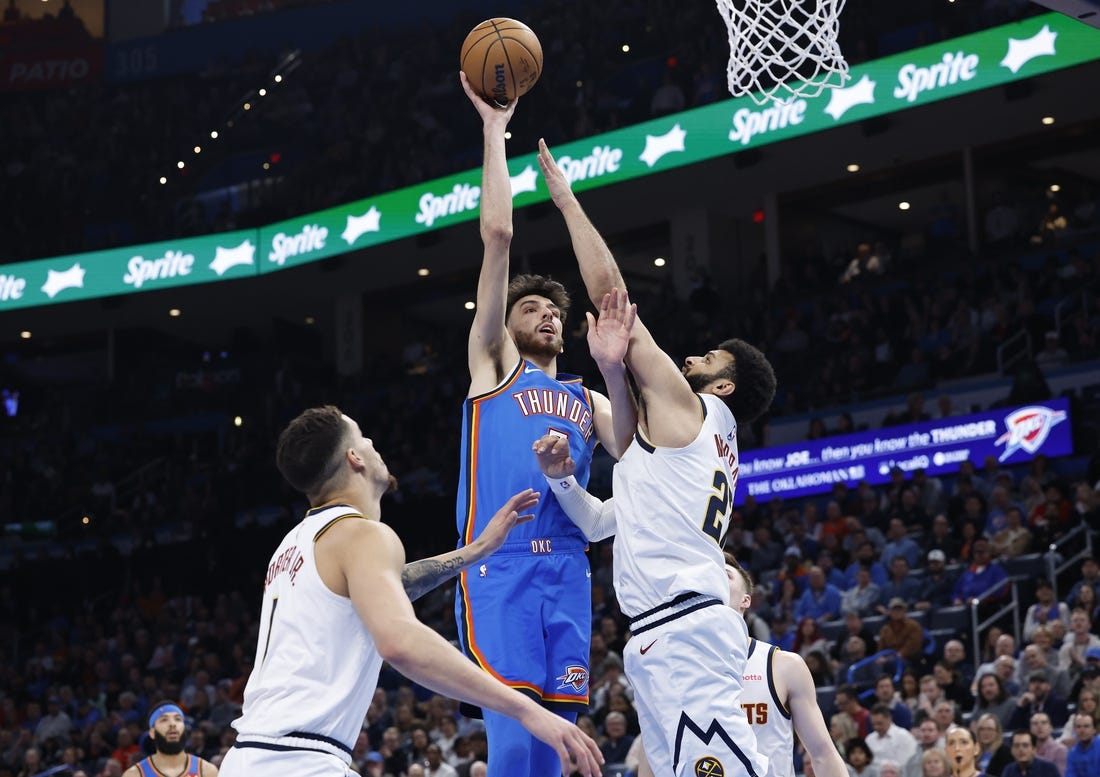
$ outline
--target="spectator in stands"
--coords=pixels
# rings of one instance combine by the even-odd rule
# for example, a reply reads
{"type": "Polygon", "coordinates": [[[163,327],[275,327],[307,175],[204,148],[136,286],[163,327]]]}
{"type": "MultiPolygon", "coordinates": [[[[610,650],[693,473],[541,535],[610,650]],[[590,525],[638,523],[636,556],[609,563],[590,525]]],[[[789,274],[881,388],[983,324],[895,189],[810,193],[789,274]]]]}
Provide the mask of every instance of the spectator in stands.
{"type": "Polygon", "coordinates": [[[1077,699],[1083,691],[1087,690],[1093,693],[1100,699],[1100,648],[1089,648],[1085,655],[1085,664],[1076,680],[1071,686],[1066,698],[1077,699]]]}
{"type": "Polygon", "coordinates": [[[973,541],[973,560],[969,567],[962,573],[953,590],[953,603],[957,605],[967,603],[974,599],[981,598],[982,608],[986,609],[991,605],[995,605],[1008,595],[1008,575],[1000,563],[993,560],[989,542],[982,537],[973,541]]]}
{"type": "Polygon", "coordinates": [[[848,640],[852,637],[857,637],[863,644],[862,656],[870,654],[876,643],[875,638],[870,629],[865,626],[862,616],[858,612],[844,613],[845,630],[834,644],[831,653],[834,663],[850,663],[850,658],[847,651],[848,640]]]}
{"type": "Polygon", "coordinates": [[[879,777],[878,767],[873,763],[873,754],[863,737],[855,737],[847,742],[845,758],[847,763],[850,777],[879,777]]]}
{"type": "Polygon", "coordinates": [[[1037,712],[1045,712],[1055,727],[1061,727],[1068,718],[1068,710],[1066,700],[1051,693],[1051,682],[1047,670],[1040,669],[1029,673],[1027,690],[1017,698],[1017,707],[1009,723],[1009,728],[1020,728],[1028,726],[1032,715],[1037,712]]]}
{"type": "Polygon", "coordinates": [[[1078,713],[1073,716],[1073,727],[1077,742],[1067,756],[1067,762],[1065,777],[1090,777],[1100,773],[1100,748],[1096,743],[1096,725],[1092,716],[1084,713],[1078,713]]]}
{"type": "Polygon", "coordinates": [[[829,717],[829,727],[830,735],[838,751],[844,757],[846,757],[847,749],[847,743],[852,739],[857,736],[857,727],[854,721],[844,712],[836,712],[829,717]]]}
{"type": "Polygon", "coordinates": [[[900,599],[906,602],[907,606],[918,599],[920,591],[920,584],[911,574],[910,565],[905,556],[897,555],[891,559],[890,566],[891,577],[885,585],[880,587],[880,597],[877,612],[881,614],[887,614],[890,600],[895,599],[900,599]]]}
{"type": "Polygon", "coordinates": [[[811,617],[820,620],[831,620],[839,617],[841,606],[841,594],[839,590],[826,582],[823,570],[817,566],[812,566],[809,571],[807,587],[798,601],[794,613],[796,620],[800,621],[805,617],[811,617]]]}
{"type": "Polygon", "coordinates": [[[965,647],[959,639],[949,639],[944,645],[941,658],[957,673],[964,684],[970,686],[974,678],[974,666],[967,661],[965,647]]]}
{"type": "Polygon", "coordinates": [[[1057,740],[1053,735],[1053,727],[1048,715],[1044,712],[1038,712],[1031,717],[1029,729],[1035,739],[1037,757],[1053,762],[1056,766],[1060,774],[1064,775],[1065,771],[1068,750],[1066,746],[1057,740]]]}
{"type": "MultiPolygon", "coordinates": [[[[1032,673],[1041,671],[1046,673],[1051,685],[1051,691],[1056,697],[1067,698],[1071,687],[1071,683],[1068,673],[1056,665],[1050,665],[1046,653],[1034,643],[1025,647],[1021,653],[1017,668],[1016,680],[1022,686],[1026,685],[1032,673]]],[[[1089,649],[1094,650],[1100,656],[1100,649],[1089,649]]],[[[1089,655],[1086,651],[1086,661],[1090,660],[1089,655]]]]}
{"type": "Polygon", "coordinates": [[[952,773],[951,764],[948,759],[945,752],[937,748],[929,748],[918,754],[920,759],[920,769],[916,774],[907,772],[907,777],[950,777],[952,773]]]}
{"type": "Polygon", "coordinates": [[[858,245],[855,255],[848,264],[839,279],[839,283],[846,284],[851,283],[857,280],[865,280],[869,278],[882,275],[885,271],[885,267],[881,257],[874,252],[870,243],[865,242],[858,245]]]}
{"type": "Polygon", "coordinates": [[[888,601],[887,619],[879,631],[878,650],[894,650],[903,658],[908,665],[920,665],[922,657],[923,633],[920,625],[907,614],[908,602],[904,599],[896,597],[888,601]]]}
{"type": "Polygon", "coordinates": [[[1023,640],[1032,641],[1036,630],[1054,620],[1058,620],[1064,623],[1068,623],[1070,618],[1070,610],[1066,603],[1055,601],[1053,585],[1048,578],[1039,578],[1035,584],[1035,594],[1036,602],[1029,607],[1026,613],[1022,629],[1023,640]]]}
{"type": "Polygon", "coordinates": [[[924,468],[919,468],[912,471],[912,485],[917,491],[920,505],[926,516],[938,514],[945,504],[945,495],[942,481],[937,477],[929,477],[924,468]]]}
{"type": "Polygon", "coordinates": [[[1035,736],[1028,730],[1017,730],[1012,733],[1011,742],[1011,752],[1013,761],[1006,765],[1002,773],[1002,777],[1061,777],[1061,772],[1053,762],[1036,757],[1036,744],[1035,736]]]}
{"type": "MultiPolygon", "coordinates": [[[[1023,525],[1023,519],[1020,507],[1014,505],[1007,508],[1004,514],[1005,525],[991,537],[990,544],[994,554],[1000,558],[1013,558],[1030,552],[1033,540],[1031,531],[1023,525]]],[[[997,493],[996,487],[993,494],[997,493]]]]}
{"type": "Polygon", "coordinates": [[[1007,692],[999,677],[993,673],[987,673],[979,678],[975,703],[972,713],[974,717],[986,713],[994,715],[1004,725],[1009,725],[1017,706],[1016,699],[1007,692]]]}
{"type": "Polygon", "coordinates": [[[890,708],[886,704],[877,703],[870,710],[871,731],[866,738],[867,744],[876,758],[883,759],[888,757],[899,763],[907,763],[917,751],[918,747],[916,740],[907,728],[902,728],[893,721],[890,708]]]}
{"type": "Polygon", "coordinates": [[[871,582],[878,586],[884,584],[888,578],[885,567],[875,559],[875,546],[870,540],[864,540],[856,546],[852,563],[845,569],[845,588],[849,589],[857,584],[857,574],[861,566],[868,566],[871,582]]]}
{"type": "Polygon", "coordinates": [[[606,717],[604,723],[604,736],[599,739],[599,746],[606,764],[612,764],[625,762],[635,737],[627,732],[627,718],[622,712],[612,711],[606,717]]]}
{"type": "Polygon", "coordinates": [[[977,717],[974,726],[975,735],[979,748],[979,753],[977,765],[980,772],[993,777],[1000,777],[1005,766],[1011,762],[1011,755],[1010,748],[1005,746],[1002,723],[995,714],[985,713],[977,717]]]}
{"type": "Polygon", "coordinates": [[[988,655],[988,660],[979,665],[975,671],[976,678],[986,673],[996,671],[996,660],[1003,657],[1015,658],[1016,650],[1016,642],[1014,637],[1010,634],[1002,632],[996,627],[992,627],[988,636],[993,638],[991,643],[987,640],[986,651],[988,655]]]}
{"type": "Polygon", "coordinates": [[[947,662],[940,660],[933,665],[933,676],[943,692],[944,697],[955,704],[961,709],[970,709],[974,702],[974,695],[961,683],[961,678],[947,662]]]}
{"type": "Polygon", "coordinates": [[[754,531],[754,540],[752,557],[749,562],[752,575],[756,579],[761,579],[764,573],[774,570],[780,566],[784,555],[784,546],[774,539],[770,527],[766,525],[759,525],[754,531]]]}
{"type": "Polygon", "coordinates": [[[820,652],[827,648],[826,641],[815,618],[806,616],[799,621],[792,650],[800,655],[805,659],[810,652],[820,652]]]}
{"type": "Polygon", "coordinates": [[[1100,594],[1100,566],[1094,558],[1090,556],[1082,560],[1080,568],[1080,578],[1071,588],[1064,601],[1070,609],[1076,608],[1080,589],[1086,586],[1091,587],[1094,594],[1100,594]]]}
{"type": "Polygon", "coordinates": [[[860,564],[857,570],[855,585],[843,592],[840,604],[840,611],[845,614],[856,613],[864,617],[871,616],[878,613],[878,606],[881,599],[881,588],[872,582],[870,564],[860,564]]]}
{"type": "MultiPolygon", "coordinates": [[[[776,575],[775,584],[781,586],[784,580],[791,579],[796,583],[796,595],[801,596],[805,589],[809,574],[807,566],[803,564],[803,549],[797,544],[792,543],[784,552],[783,566],[776,575]]],[[[801,526],[800,521],[795,524],[801,526]]]]}
{"type": "Polygon", "coordinates": [[[899,697],[895,689],[893,678],[889,674],[878,677],[874,687],[874,698],[876,703],[886,706],[889,710],[892,721],[899,727],[907,731],[912,727],[912,712],[909,708],[899,697]]]}
{"type": "Polygon", "coordinates": [[[1032,244],[1045,244],[1050,243],[1063,236],[1068,226],[1067,221],[1056,202],[1051,202],[1039,223],[1037,233],[1031,237],[1032,244]]]}
{"type": "Polygon", "coordinates": [[[1091,633],[1091,619],[1085,610],[1075,607],[1070,614],[1070,629],[1059,652],[1059,666],[1067,669],[1072,679],[1076,680],[1086,665],[1085,653],[1091,648],[1100,647],[1100,637],[1091,633]]]}
{"type": "MultiPolygon", "coordinates": [[[[918,566],[921,555],[921,548],[907,533],[907,524],[901,517],[892,517],[889,521],[886,537],[887,541],[884,546],[880,557],[881,563],[888,569],[893,558],[899,556],[904,558],[908,563],[909,569],[918,566]]],[[[909,498],[915,500],[917,494],[911,489],[906,489],[903,493],[903,500],[907,493],[909,498]]]]}
{"type": "Polygon", "coordinates": [[[952,604],[954,587],[956,582],[955,578],[947,572],[945,566],[946,554],[941,548],[934,548],[928,552],[926,571],[924,576],[920,581],[914,609],[924,611],[938,609],[952,604]]]}
{"type": "Polygon", "coordinates": [[[851,684],[860,691],[871,689],[881,672],[877,662],[873,661],[863,662],[869,656],[865,650],[863,641],[857,637],[848,637],[846,652],[847,661],[838,663],[835,674],[838,682],[851,684]]]}
{"type": "Polygon", "coordinates": [[[1053,634],[1053,629],[1060,628],[1063,640],[1065,632],[1065,625],[1069,620],[1065,621],[1057,620],[1051,621],[1046,625],[1036,628],[1032,635],[1032,643],[1046,654],[1048,666],[1055,666],[1061,667],[1059,651],[1061,646],[1061,641],[1056,646],[1053,634]]]}

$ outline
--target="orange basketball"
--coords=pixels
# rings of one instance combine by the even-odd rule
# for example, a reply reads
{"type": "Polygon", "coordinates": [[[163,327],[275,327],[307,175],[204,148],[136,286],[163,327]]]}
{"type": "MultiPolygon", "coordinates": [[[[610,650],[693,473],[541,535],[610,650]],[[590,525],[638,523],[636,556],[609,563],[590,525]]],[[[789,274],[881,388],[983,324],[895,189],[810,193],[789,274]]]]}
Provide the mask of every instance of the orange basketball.
{"type": "Polygon", "coordinates": [[[504,105],[529,91],[534,85],[542,72],[543,56],[541,45],[533,31],[521,22],[508,18],[492,18],[477,25],[467,36],[461,47],[460,65],[474,91],[488,100],[504,105]]]}

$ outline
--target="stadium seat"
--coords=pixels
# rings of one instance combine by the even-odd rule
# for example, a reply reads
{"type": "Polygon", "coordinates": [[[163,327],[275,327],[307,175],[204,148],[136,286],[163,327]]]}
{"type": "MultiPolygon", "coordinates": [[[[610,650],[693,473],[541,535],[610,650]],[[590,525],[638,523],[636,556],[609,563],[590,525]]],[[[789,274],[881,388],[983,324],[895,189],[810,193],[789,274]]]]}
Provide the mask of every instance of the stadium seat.
{"type": "Polygon", "coordinates": [[[1020,577],[1026,580],[1035,580],[1046,577],[1047,573],[1045,554],[1041,553],[1032,553],[1002,560],[1002,564],[1010,577],[1020,577]]]}
{"type": "Polygon", "coordinates": [[[836,686],[821,686],[816,689],[816,694],[819,707],[827,718],[835,704],[836,686]]]}
{"type": "Polygon", "coordinates": [[[957,634],[968,634],[971,628],[970,608],[967,604],[937,609],[931,612],[929,624],[932,632],[951,631],[957,634]]]}
{"type": "Polygon", "coordinates": [[[823,637],[828,641],[834,643],[845,635],[847,631],[846,624],[843,620],[832,620],[819,623],[820,630],[823,637]]]}

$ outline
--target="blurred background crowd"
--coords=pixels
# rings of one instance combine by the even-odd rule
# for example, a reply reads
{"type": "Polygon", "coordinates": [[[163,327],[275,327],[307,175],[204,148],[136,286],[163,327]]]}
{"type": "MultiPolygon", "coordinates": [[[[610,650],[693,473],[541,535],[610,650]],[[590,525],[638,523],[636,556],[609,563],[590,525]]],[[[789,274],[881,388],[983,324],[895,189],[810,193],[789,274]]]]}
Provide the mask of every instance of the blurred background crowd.
{"type": "MultiPolygon", "coordinates": [[[[966,462],[957,477],[895,470],[885,486],[839,485],[821,497],[744,501],[726,543],[759,582],[749,620],[753,634],[806,657],[834,738],[856,777],[943,777],[943,732],[952,721],[969,723],[982,747],[981,770],[998,777],[1008,760],[1004,734],[1026,728],[1064,774],[1066,748],[1077,744],[1069,713],[1087,711],[1100,724],[1100,568],[1091,551],[1100,523],[1100,381],[1090,371],[1100,353],[1100,235],[1096,190],[1084,176],[1054,191],[1023,175],[982,205],[980,253],[966,251],[962,212],[945,200],[905,234],[869,226],[844,249],[795,248],[772,284],[761,263],[736,290],[700,272],[686,296],[659,282],[632,287],[649,326],[672,355],[683,355],[731,331],[765,348],[781,387],[771,414],[745,433],[745,451],[778,438],[813,439],[1063,396],[1069,398],[1076,456],[1009,467],[992,460],[966,462]],[[991,386],[977,403],[958,388],[983,379],[991,386]],[[1004,345],[1022,336],[1029,345],[1007,364],[1004,345]]],[[[269,553],[305,506],[272,467],[273,440],[286,421],[307,405],[334,402],[360,422],[402,483],[383,515],[402,534],[411,560],[453,548],[460,406],[467,387],[464,329],[406,321],[372,341],[358,376],[337,375],[320,331],[278,322],[266,336],[233,326],[217,347],[149,340],[145,331],[117,333],[111,383],[87,379],[79,342],[58,360],[67,374],[34,378],[14,348],[0,363],[5,412],[0,415],[0,776],[29,777],[59,766],[75,775],[115,777],[142,755],[149,705],[176,698],[188,715],[190,751],[216,763],[229,745],[255,647],[259,594],[269,553]]],[[[477,166],[481,152],[475,120],[455,85],[453,53],[472,21],[456,15],[433,24],[351,28],[317,49],[257,51],[193,74],[122,84],[96,83],[26,93],[0,103],[0,273],[3,263],[266,223],[477,166]],[[234,129],[167,187],[156,180],[183,151],[228,117],[234,129]],[[246,116],[233,108],[262,75],[291,61],[287,89],[246,116]]],[[[554,63],[511,127],[516,148],[568,141],[725,98],[725,33],[712,7],[659,0],[575,4],[548,0],[509,9],[536,30],[554,63]]],[[[444,700],[386,670],[353,755],[357,770],[369,775],[467,775],[485,754],[483,729],[444,700]]],[[[1021,1],[881,3],[849,1],[840,41],[852,64],[1020,18],[1039,9],[1021,1]]],[[[592,545],[593,621],[589,715],[579,723],[602,743],[608,762],[631,765],[637,719],[620,655],[628,633],[611,585],[612,542],[592,545]]],[[[234,24],[310,4],[268,0],[173,3],[172,28],[234,24]]],[[[93,35],[69,2],[47,18],[27,0],[9,0],[0,35],[44,24],[61,36],[93,35]]],[[[451,585],[416,603],[419,615],[448,638],[456,638],[451,585]]],[[[594,377],[580,314],[568,321],[563,368],[594,377]]],[[[593,465],[593,491],[608,492],[611,462],[604,454],[593,465]]],[[[564,270],[559,277],[576,292],[580,279],[564,270]]]]}

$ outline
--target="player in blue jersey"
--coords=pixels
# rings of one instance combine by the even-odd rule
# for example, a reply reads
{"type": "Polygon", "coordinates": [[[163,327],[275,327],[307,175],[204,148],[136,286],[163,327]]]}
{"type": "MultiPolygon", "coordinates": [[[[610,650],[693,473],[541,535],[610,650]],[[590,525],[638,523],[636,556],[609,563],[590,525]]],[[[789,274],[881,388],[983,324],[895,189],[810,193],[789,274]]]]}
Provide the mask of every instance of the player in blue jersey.
{"type": "Polygon", "coordinates": [[[217,777],[219,770],[211,763],[195,755],[184,752],[185,721],[182,709],[172,701],[163,701],[156,706],[149,716],[149,734],[155,746],[155,753],[130,767],[123,773],[123,777],[163,777],[168,774],[180,777],[217,777]]]}
{"type": "MultiPolygon", "coordinates": [[[[486,505],[500,505],[501,497],[529,487],[543,488],[544,480],[530,452],[531,441],[549,433],[568,441],[579,482],[586,483],[593,448],[598,440],[616,459],[632,437],[635,419],[629,403],[612,421],[611,401],[583,386],[579,377],[559,373],[556,367],[569,300],[563,285],[538,275],[519,275],[509,284],[509,252],[512,233],[512,198],[505,151],[505,131],[517,104],[496,108],[477,96],[461,74],[463,88],[483,120],[484,145],[480,221],[484,252],[468,349],[471,384],[463,409],[462,454],[457,514],[460,547],[479,535],[486,505]]],[[[585,538],[551,496],[537,504],[534,520],[513,530],[508,542],[490,559],[460,576],[455,611],[462,645],[470,657],[487,672],[571,720],[587,708],[591,618],[590,577],[585,538]]],[[[541,777],[556,774],[559,767],[556,754],[508,717],[486,711],[490,777],[522,775],[541,777]]]]}

